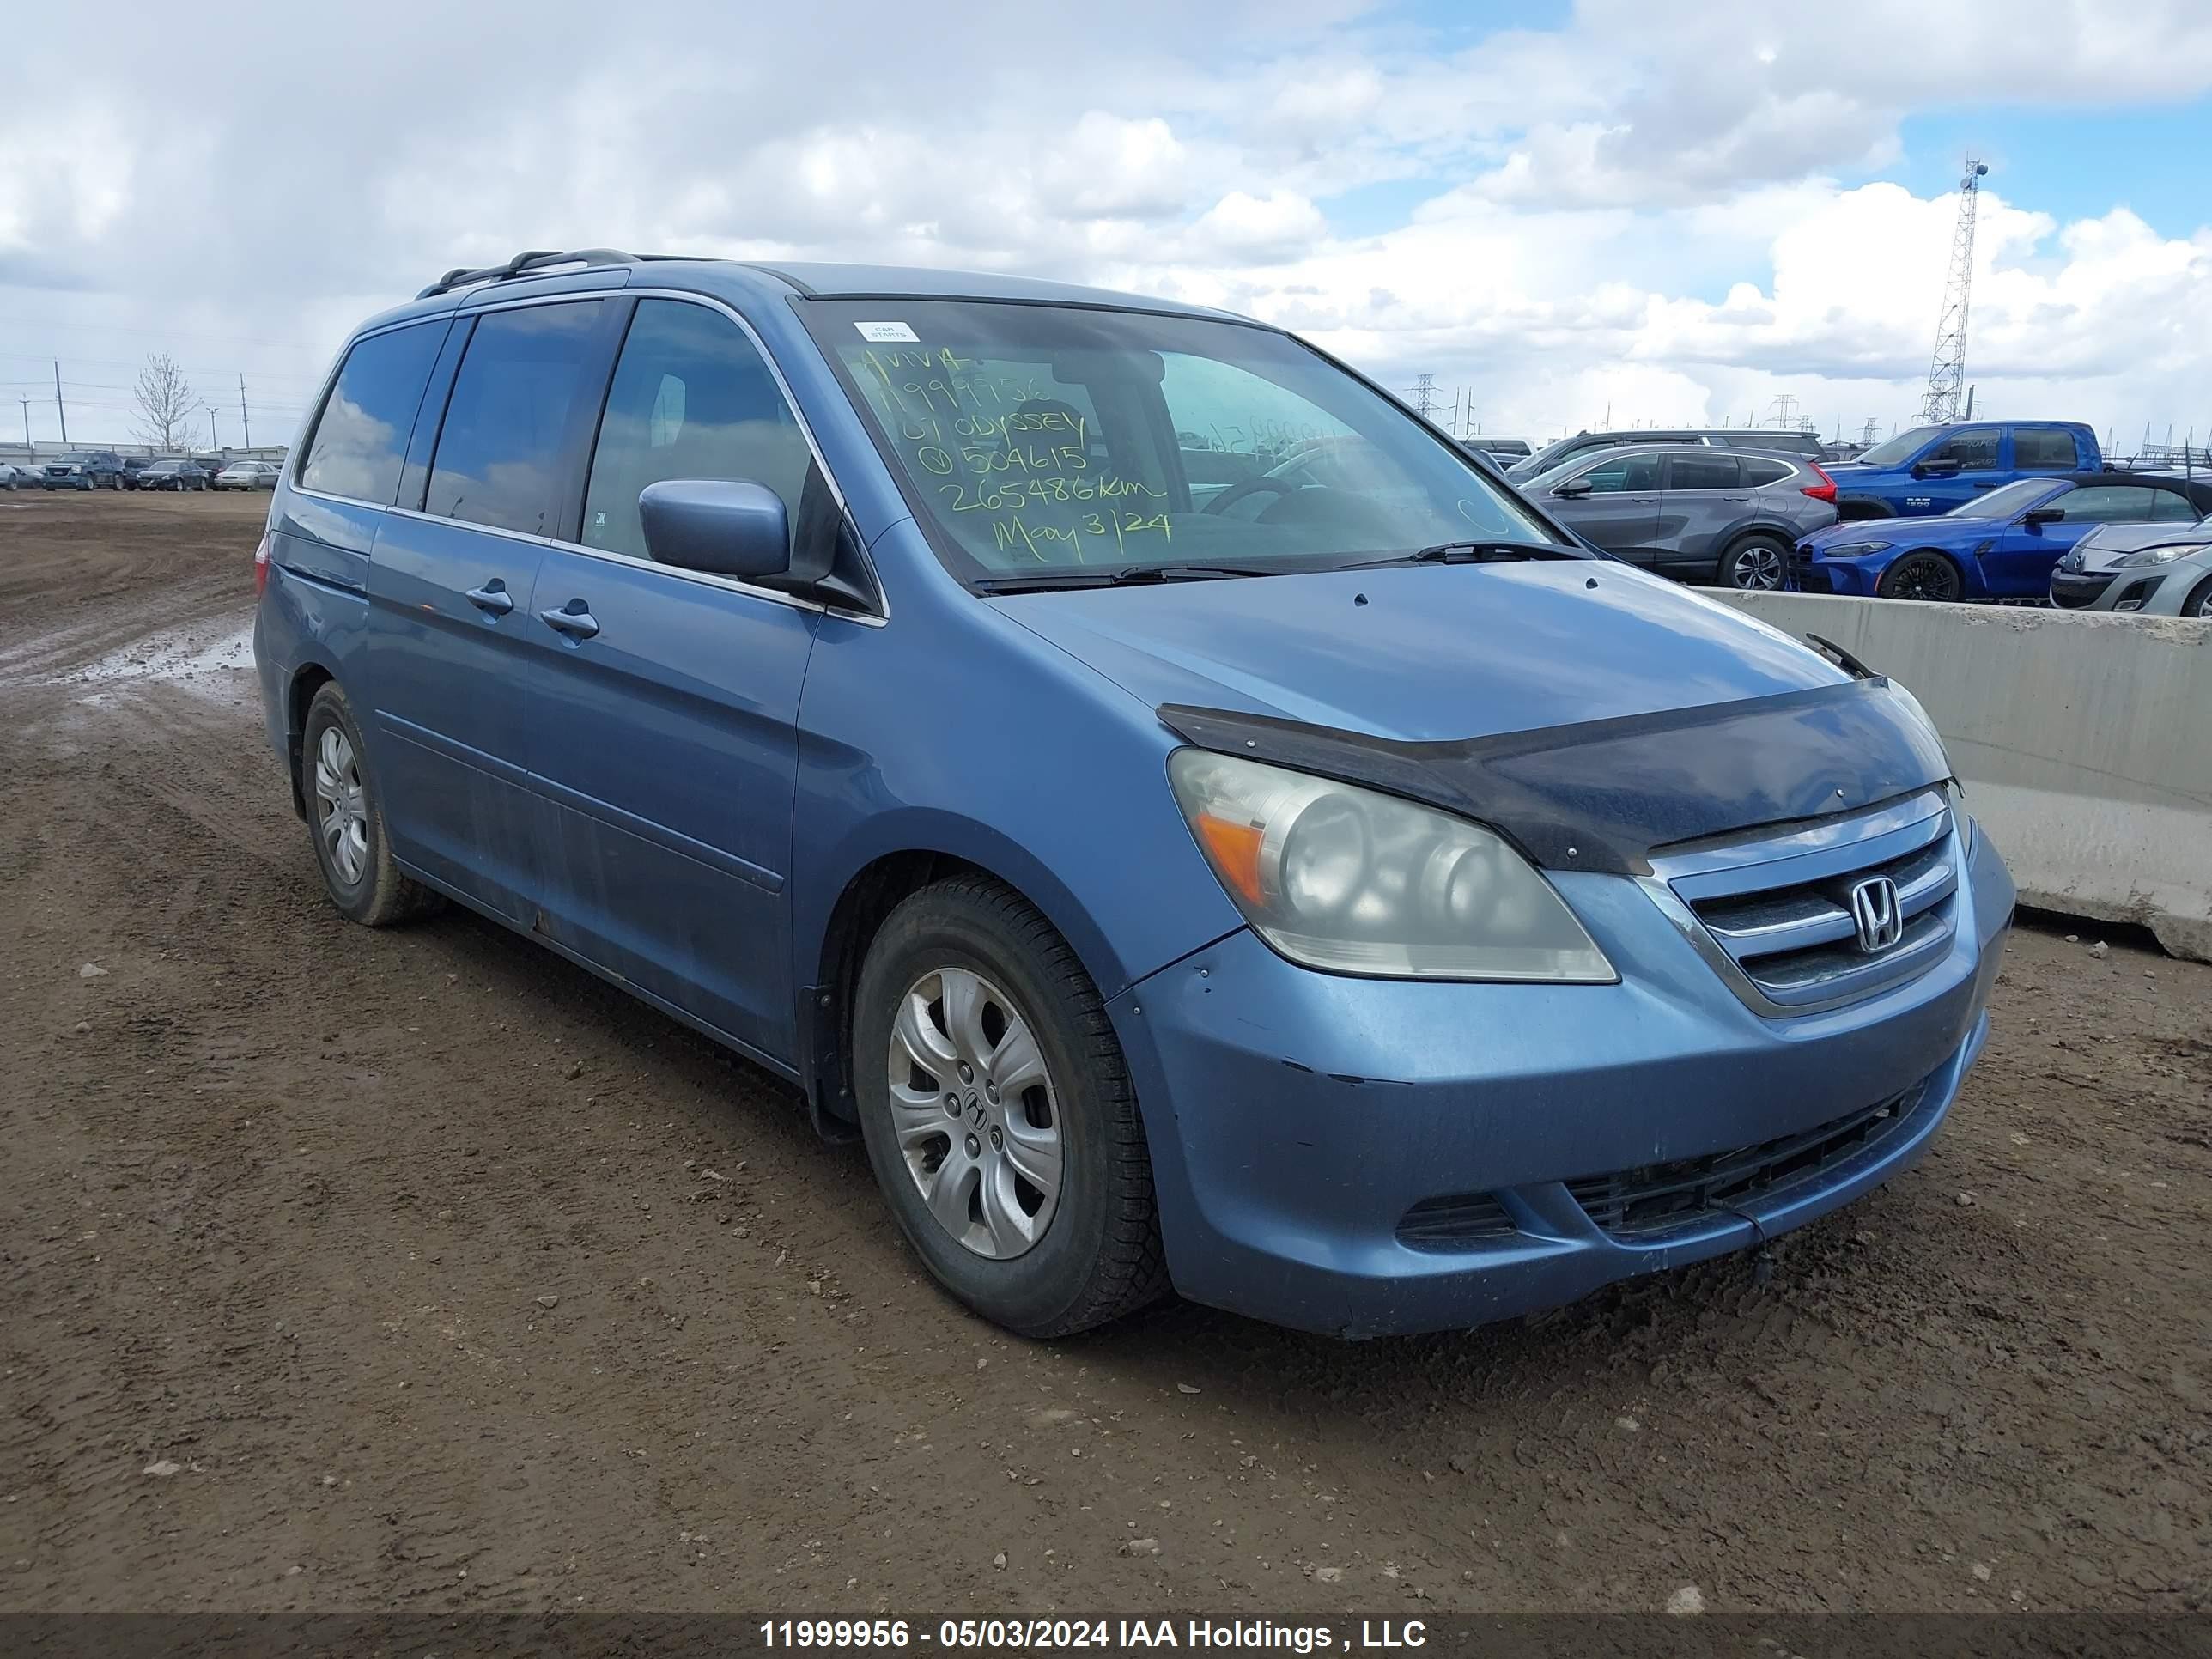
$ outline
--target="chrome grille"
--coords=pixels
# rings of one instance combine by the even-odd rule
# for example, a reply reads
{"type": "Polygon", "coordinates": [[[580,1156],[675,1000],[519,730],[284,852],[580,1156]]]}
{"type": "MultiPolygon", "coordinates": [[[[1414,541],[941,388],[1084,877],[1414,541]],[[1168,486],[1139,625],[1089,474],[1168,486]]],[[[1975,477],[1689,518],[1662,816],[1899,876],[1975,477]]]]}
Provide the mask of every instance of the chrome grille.
{"type": "Polygon", "coordinates": [[[1868,996],[1917,976],[1943,958],[1954,935],[1960,852],[1946,793],[1936,788],[1861,814],[1845,815],[1782,832],[1680,848],[1655,860],[1655,877],[1645,884],[1747,1003],[1768,1015],[1808,1012],[1868,996]],[[1895,945],[1872,953],[1861,948],[1850,904],[1853,887],[1875,876],[1894,883],[1902,933],[1895,945]]]}

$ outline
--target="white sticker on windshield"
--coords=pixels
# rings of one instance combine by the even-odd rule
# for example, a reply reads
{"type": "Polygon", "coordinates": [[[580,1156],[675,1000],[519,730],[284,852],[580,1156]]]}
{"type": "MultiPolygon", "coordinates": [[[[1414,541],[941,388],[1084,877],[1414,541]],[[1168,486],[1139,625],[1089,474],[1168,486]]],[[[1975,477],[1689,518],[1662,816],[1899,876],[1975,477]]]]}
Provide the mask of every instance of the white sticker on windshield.
{"type": "Polygon", "coordinates": [[[866,341],[879,343],[918,343],[918,337],[908,325],[900,322],[856,322],[854,325],[866,341]]]}

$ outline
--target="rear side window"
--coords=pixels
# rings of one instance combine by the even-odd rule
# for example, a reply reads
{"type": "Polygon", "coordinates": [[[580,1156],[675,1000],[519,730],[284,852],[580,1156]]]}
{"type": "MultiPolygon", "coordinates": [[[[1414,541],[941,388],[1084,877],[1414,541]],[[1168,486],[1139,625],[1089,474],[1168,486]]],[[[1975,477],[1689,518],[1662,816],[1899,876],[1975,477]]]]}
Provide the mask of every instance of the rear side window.
{"type": "Polygon", "coordinates": [[[602,301],[593,300],[490,313],[479,319],[454,382],[432,470],[425,509],[433,514],[536,535],[550,534],[557,511],[561,446],[579,392],[602,301]]]}
{"type": "Polygon", "coordinates": [[[702,306],[677,301],[646,300],[638,304],[615,373],[592,459],[582,530],[585,545],[647,557],[638,506],[638,495],[651,483],[671,479],[744,480],[763,485],[781,497],[794,529],[812,456],[796,420],[757,349],[736,323],[702,306]]]}
{"type": "Polygon", "coordinates": [[[1684,453],[1667,457],[1667,489],[1676,491],[1740,488],[1741,477],[1737,458],[1724,455],[1707,456],[1684,453]]]}
{"type": "Polygon", "coordinates": [[[1745,484],[1754,487],[1765,486],[1781,483],[1794,476],[1796,469],[1783,462],[1747,458],[1742,463],[1745,484]]]}
{"type": "Polygon", "coordinates": [[[2075,443],[2071,434],[2057,428],[2018,428],[2014,434],[2015,470],[2073,471],[2077,464],[2075,443]]]}
{"type": "Polygon", "coordinates": [[[316,423],[297,477],[301,488],[379,504],[389,504],[396,492],[404,452],[432,367],[447,331],[447,320],[442,319],[366,337],[353,345],[316,423]]]}

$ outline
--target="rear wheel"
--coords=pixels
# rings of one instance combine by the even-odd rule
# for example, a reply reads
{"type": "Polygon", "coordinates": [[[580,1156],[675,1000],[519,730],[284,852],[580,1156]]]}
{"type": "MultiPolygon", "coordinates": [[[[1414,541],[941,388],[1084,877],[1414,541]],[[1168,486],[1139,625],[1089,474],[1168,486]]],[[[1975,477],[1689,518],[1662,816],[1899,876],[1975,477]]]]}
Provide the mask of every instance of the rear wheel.
{"type": "Polygon", "coordinates": [[[443,898],[400,873],[392,859],[380,803],[364,760],[359,731],[344,694],[333,681],[320,687],[311,703],[304,726],[301,750],[302,784],[318,863],[333,904],[349,919],[368,926],[383,926],[442,908],[443,898]]]}
{"type": "Polygon", "coordinates": [[[1004,886],[980,875],[943,881],[908,898],[889,917],[869,947],[855,992],[853,1072],[869,1162],[903,1232],[939,1284],[979,1314],[1025,1336],[1062,1336],[1109,1322],[1144,1304],[1166,1288],[1148,1153],[1127,1067],[1097,991],[1066,944],[1035,908],[1004,886]]]}
{"type": "Polygon", "coordinates": [[[1789,550],[1778,539],[1761,533],[1746,537],[1733,544],[1723,559],[1720,577],[1724,585],[1742,591],[1775,591],[1784,586],[1789,550]]]}
{"type": "Polygon", "coordinates": [[[1910,553],[1892,564],[1880,580],[1876,592],[1883,598],[1939,602],[1954,602],[1960,599],[1964,586],[1959,568],[1948,556],[1932,550],[1924,550],[1910,553]]]}

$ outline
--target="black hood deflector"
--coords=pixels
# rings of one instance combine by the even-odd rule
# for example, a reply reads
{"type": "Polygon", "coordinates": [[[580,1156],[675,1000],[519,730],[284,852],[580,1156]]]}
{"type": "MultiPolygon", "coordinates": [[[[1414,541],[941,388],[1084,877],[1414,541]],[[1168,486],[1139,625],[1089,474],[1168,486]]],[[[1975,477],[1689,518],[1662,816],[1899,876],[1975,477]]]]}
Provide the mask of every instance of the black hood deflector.
{"type": "Polygon", "coordinates": [[[1164,704],[1159,719],[1189,744],[1388,792],[1474,818],[1501,832],[1541,868],[1648,875],[1653,849],[1741,830],[1853,811],[1950,780],[1952,770],[1939,742],[1905,696],[1885,678],[1873,677],[1747,700],[1457,740],[1407,742],[1236,711],[1164,704]]]}

